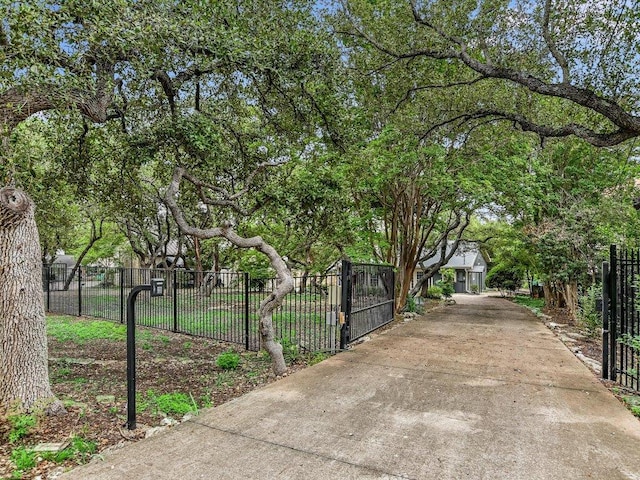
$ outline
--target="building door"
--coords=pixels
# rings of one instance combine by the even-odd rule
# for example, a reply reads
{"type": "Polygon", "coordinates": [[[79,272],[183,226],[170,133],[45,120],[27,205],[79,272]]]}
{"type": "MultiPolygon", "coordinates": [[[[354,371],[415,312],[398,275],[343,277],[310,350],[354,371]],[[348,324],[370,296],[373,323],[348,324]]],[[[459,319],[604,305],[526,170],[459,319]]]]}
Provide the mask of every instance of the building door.
{"type": "Polygon", "coordinates": [[[458,293],[462,293],[466,292],[466,271],[462,270],[458,270],[456,271],[456,275],[455,292],[458,293]]]}

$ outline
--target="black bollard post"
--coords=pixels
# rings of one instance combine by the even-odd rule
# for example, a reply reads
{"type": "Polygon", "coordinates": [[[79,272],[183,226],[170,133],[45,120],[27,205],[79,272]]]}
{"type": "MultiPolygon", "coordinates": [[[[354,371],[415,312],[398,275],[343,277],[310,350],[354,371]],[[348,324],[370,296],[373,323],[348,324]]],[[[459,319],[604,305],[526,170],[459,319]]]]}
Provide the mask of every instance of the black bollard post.
{"type": "Polygon", "coordinates": [[[150,291],[152,297],[158,296],[162,296],[164,292],[164,279],[153,278],[150,285],[140,285],[133,288],[130,292],[127,299],[127,422],[125,426],[130,430],[136,429],[136,365],[135,342],[135,302],[138,295],[141,291],[150,291]]]}

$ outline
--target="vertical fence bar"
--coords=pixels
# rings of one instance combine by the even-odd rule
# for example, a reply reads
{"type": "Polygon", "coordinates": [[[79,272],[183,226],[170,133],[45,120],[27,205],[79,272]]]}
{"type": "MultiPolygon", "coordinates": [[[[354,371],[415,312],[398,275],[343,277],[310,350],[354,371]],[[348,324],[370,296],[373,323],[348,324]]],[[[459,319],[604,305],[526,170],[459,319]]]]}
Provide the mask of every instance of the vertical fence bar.
{"type": "MultiPolygon", "coordinates": [[[[178,290],[177,271],[173,269],[172,273],[173,301],[172,311],[173,319],[173,331],[174,333],[178,331],[178,290]]],[[[183,280],[188,282],[188,279],[183,280]]]]}
{"type": "MultiPolygon", "coordinates": [[[[628,287],[628,252],[624,249],[620,252],[618,260],[620,269],[619,284],[620,291],[619,304],[620,313],[618,319],[618,332],[616,332],[617,339],[626,332],[627,320],[627,309],[628,287]]],[[[626,349],[620,346],[618,354],[619,360],[617,371],[621,381],[624,379],[624,383],[626,386],[627,377],[625,372],[626,354],[626,349]]]]}
{"type": "Polygon", "coordinates": [[[391,283],[390,281],[391,290],[390,297],[391,295],[393,299],[392,306],[392,318],[395,317],[396,299],[395,290],[396,274],[395,269],[391,269],[391,283]]]}
{"type": "MultiPolygon", "coordinates": [[[[636,390],[640,389],[640,372],[638,366],[638,355],[635,349],[630,349],[632,361],[631,369],[636,372],[632,376],[632,387],[636,390]]],[[[639,330],[638,319],[639,321],[638,308],[636,301],[637,297],[637,286],[634,282],[634,295],[632,299],[633,309],[633,313],[631,329],[632,338],[638,335],[639,330]]],[[[636,249],[636,261],[634,264],[634,272],[640,273],[640,249],[636,249]]]]}
{"type": "Polygon", "coordinates": [[[609,365],[609,352],[610,330],[609,320],[610,298],[610,281],[609,262],[603,262],[602,267],[602,303],[601,310],[603,330],[602,333],[602,373],[603,379],[609,379],[610,374],[609,365]]]}
{"type": "Polygon", "coordinates": [[[49,265],[45,265],[45,277],[46,299],[46,307],[47,311],[50,311],[50,290],[51,290],[50,286],[51,268],[49,265]]]}
{"type": "MultiPolygon", "coordinates": [[[[630,294],[628,297],[629,308],[628,308],[626,328],[624,333],[630,333],[632,337],[634,334],[634,327],[636,315],[635,309],[636,287],[636,270],[639,259],[636,254],[636,249],[631,249],[631,262],[630,267],[631,271],[630,294]]],[[[631,383],[631,388],[633,388],[634,379],[632,374],[629,373],[629,369],[633,369],[635,360],[634,349],[625,347],[626,367],[626,383],[629,387],[629,380],[631,383]]]]}
{"type": "Polygon", "coordinates": [[[123,324],[124,322],[124,293],[125,271],[124,267],[120,267],[119,269],[120,275],[119,290],[120,298],[120,323],[123,324]]]}
{"type": "Polygon", "coordinates": [[[78,278],[78,316],[82,316],[82,268],[80,267],[77,272],[78,278]]]}
{"type": "Polygon", "coordinates": [[[609,340],[609,369],[610,367],[609,379],[614,381],[617,379],[616,370],[616,335],[617,331],[618,299],[618,290],[617,279],[619,271],[617,257],[616,245],[611,245],[610,250],[610,286],[609,290],[610,294],[609,340]]]}
{"type": "Polygon", "coordinates": [[[249,302],[249,282],[250,280],[248,272],[244,272],[244,339],[245,349],[249,350],[249,302]]]}
{"type": "Polygon", "coordinates": [[[344,323],[342,323],[341,328],[340,349],[343,350],[347,348],[349,342],[350,330],[350,323],[352,300],[352,263],[346,260],[343,260],[342,265],[342,302],[344,317],[344,323]]]}

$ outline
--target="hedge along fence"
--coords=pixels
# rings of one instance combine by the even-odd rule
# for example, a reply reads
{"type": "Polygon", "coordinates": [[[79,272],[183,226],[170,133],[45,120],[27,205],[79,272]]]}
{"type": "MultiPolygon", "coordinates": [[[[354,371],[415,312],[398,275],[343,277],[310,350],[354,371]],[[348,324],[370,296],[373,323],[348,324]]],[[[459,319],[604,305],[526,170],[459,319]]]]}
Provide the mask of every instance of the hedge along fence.
{"type": "MultiPolygon", "coordinates": [[[[64,265],[54,264],[43,267],[43,285],[45,305],[47,312],[99,318],[126,323],[126,298],[135,285],[149,284],[151,278],[164,278],[166,287],[165,296],[151,299],[148,295],[140,295],[136,303],[136,324],[144,326],[244,345],[247,350],[259,350],[260,344],[258,307],[260,303],[275,287],[276,279],[256,279],[245,273],[198,272],[187,270],[143,269],[88,267],[78,272],[66,291],[67,270],[64,265]]],[[[339,345],[339,327],[335,321],[341,306],[337,274],[323,277],[295,277],[296,290],[286,297],[281,307],[274,312],[273,321],[277,338],[287,345],[294,345],[304,352],[335,352],[339,345]]]]}

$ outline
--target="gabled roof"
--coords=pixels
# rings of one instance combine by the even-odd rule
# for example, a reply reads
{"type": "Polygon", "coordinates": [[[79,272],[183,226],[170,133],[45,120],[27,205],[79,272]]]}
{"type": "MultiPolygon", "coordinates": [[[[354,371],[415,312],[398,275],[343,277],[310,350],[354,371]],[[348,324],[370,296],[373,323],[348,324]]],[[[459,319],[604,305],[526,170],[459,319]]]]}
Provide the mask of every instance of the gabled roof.
{"type": "MultiPolygon", "coordinates": [[[[478,244],[474,242],[460,242],[456,251],[450,259],[442,268],[453,268],[473,270],[476,265],[479,256],[482,257],[478,244]]],[[[424,268],[426,268],[436,263],[439,259],[439,254],[419,264],[424,268]]],[[[453,248],[453,242],[448,242],[446,251],[447,255],[451,252],[451,248],[453,248]]]]}

